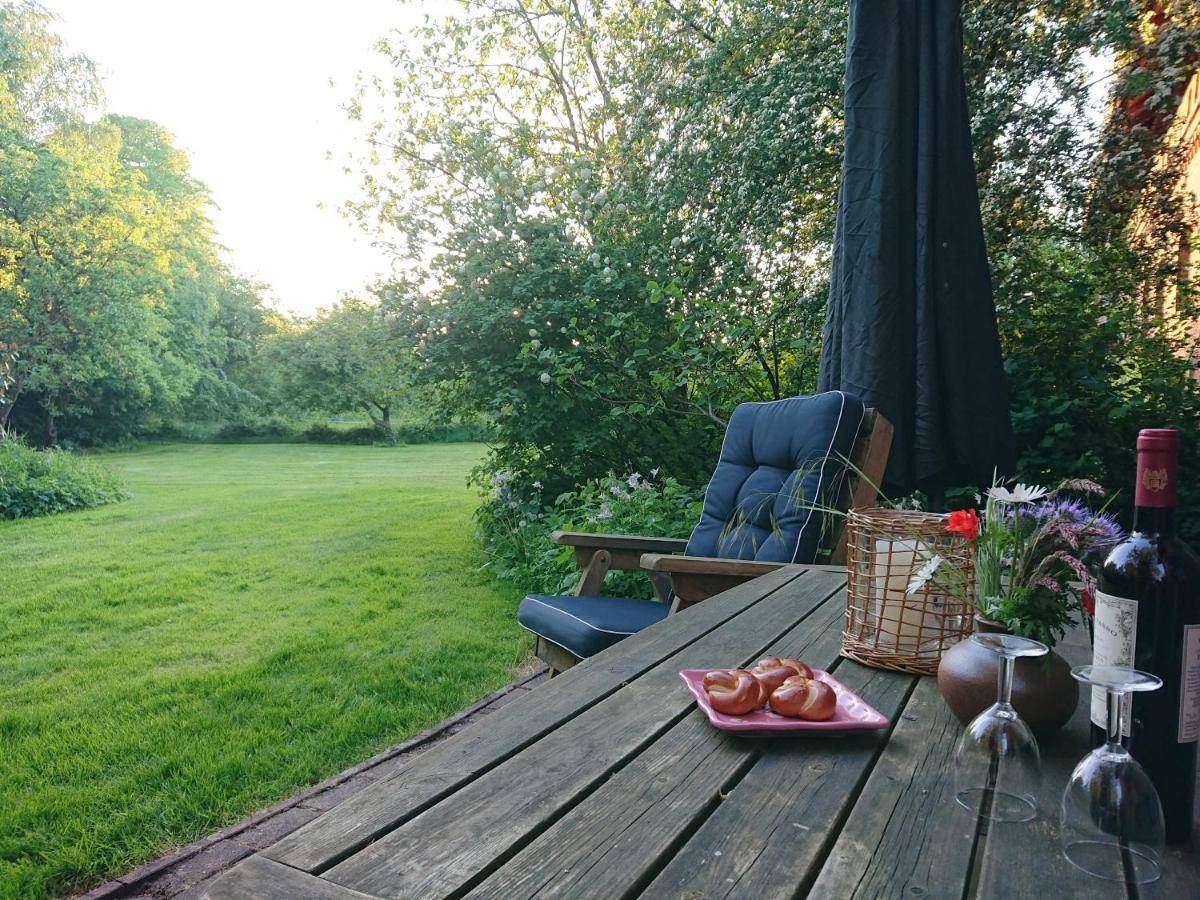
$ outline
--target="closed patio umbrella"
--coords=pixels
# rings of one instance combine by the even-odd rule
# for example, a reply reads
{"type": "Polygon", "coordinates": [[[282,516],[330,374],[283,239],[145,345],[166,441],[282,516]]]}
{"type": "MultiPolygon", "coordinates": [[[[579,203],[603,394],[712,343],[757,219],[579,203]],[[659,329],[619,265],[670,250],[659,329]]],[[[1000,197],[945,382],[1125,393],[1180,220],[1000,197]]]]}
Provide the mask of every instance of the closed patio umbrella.
{"type": "Polygon", "coordinates": [[[917,488],[937,494],[949,486],[989,482],[994,468],[1007,475],[1014,467],[1013,438],[979,206],[962,67],[961,0],[852,0],[845,82],[845,153],[820,374],[820,390],[848,390],[883,412],[896,427],[884,488],[894,496],[917,488]]]}

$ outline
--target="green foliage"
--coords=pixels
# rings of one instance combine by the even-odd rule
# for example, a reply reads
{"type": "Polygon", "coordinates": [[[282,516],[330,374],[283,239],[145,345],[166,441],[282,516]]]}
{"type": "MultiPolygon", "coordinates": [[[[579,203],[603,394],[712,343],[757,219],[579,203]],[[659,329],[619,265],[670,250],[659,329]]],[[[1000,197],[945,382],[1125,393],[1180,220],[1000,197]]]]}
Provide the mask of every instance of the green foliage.
{"type": "Polygon", "coordinates": [[[304,430],[301,436],[303,440],[313,443],[369,445],[367,444],[415,444],[477,442],[488,438],[488,430],[482,426],[470,424],[415,425],[394,427],[390,434],[383,433],[376,427],[351,426],[343,427],[320,424],[315,424],[304,430]]]}
{"type": "MultiPolygon", "coordinates": [[[[571,593],[579,575],[572,548],[551,544],[548,534],[556,529],[601,533],[630,534],[687,538],[699,519],[703,494],[653,470],[647,478],[636,472],[624,478],[610,475],[588,481],[577,490],[564,492],[550,502],[541,481],[521,483],[512,472],[500,471],[490,478],[491,494],[476,513],[479,529],[491,572],[522,590],[547,593],[571,593]]],[[[604,590],[614,596],[650,598],[654,594],[644,573],[611,571],[606,578],[604,590]]]]}
{"type": "Polygon", "coordinates": [[[110,467],[61,450],[36,450],[15,439],[0,440],[0,518],[7,519],[29,518],[72,510],[97,507],[129,497],[120,476],[110,467]]]}
{"type": "Polygon", "coordinates": [[[305,410],[317,410],[335,413],[353,411],[366,414],[384,438],[391,439],[393,411],[411,394],[406,368],[408,356],[390,342],[390,332],[380,306],[359,299],[347,298],[331,308],[322,310],[310,321],[298,323],[293,333],[278,335],[275,351],[285,384],[281,390],[287,402],[305,410]]]}
{"type": "Polygon", "coordinates": [[[434,724],[515,678],[531,644],[515,620],[515,596],[478,571],[479,554],[471,539],[471,513],[477,497],[463,482],[484,451],[477,444],[413,448],[290,446],[156,446],[105,456],[122,471],[135,495],[128,503],[63,516],[1,523],[4,616],[0,618],[0,797],[0,898],[74,895],[281,800],[434,724]]]}
{"type": "Polygon", "coordinates": [[[208,215],[208,190],[190,175],[187,158],[159,125],[143,120],[113,115],[94,117],[104,106],[91,62],[67,55],[45,10],[31,2],[0,2],[0,251],[0,336],[20,350],[0,417],[0,429],[12,428],[48,444],[105,442],[146,431],[197,406],[220,407],[238,396],[238,386],[230,380],[248,331],[260,330],[264,313],[257,287],[234,276],[221,260],[208,215]]]}
{"type": "Polygon", "coordinates": [[[224,422],[210,437],[217,442],[257,442],[272,443],[296,440],[296,427],[285,418],[275,416],[261,417],[250,415],[242,415],[235,420],[224,422]]]}
{"type": "MultiPolygon", "coordinates": [[[[1190,355],[1164,323],[1137,303],[1136,262],[1129,251],[1114,247],[1093,250],[1074,242],[1046,238],[1023,247],[1020,254],[997,253],[992,256],[998,295],[1005,299],[998,309],[1019,456],[1018,470],[1023,480],[1052,485],[1068,478],[1087,478],[1106,485],[1127,486],[1134,475],[1136,433],[1142,427],[1177,427],[1184,433],[1183,471],[1200,472],[1200,430],[1196,418],[1200,405],[1200,385],[1191,375],[1190,355]]],[[[1132,490],[1123,490],[1113,505],[1128,523],[1132,504],[1132,490]]],[[[1200,503],[1196,479],[1186,479],[1182,503],[1200,503]]],[[[1200,536],[1195,523],[1180,522],[1192,540],[1200,536]]]]}
{"type": "Polygon", "coordinates": [[[677,418],[699,399],[662,366],[664,359],[687,360],[697,347],[686,347],[680,317],[616,247],[584,254],[559,223],[538,221],[519,224],[508,238],[466,240],[461,255],[441,261],[448,284],[441,298],[412,297],[393,325],[421,333],[416,353],[427,381],[451,381],[447,412],[456,410],[494,422],[497,440],[489,467],[520,471],[524,481],[541,480],[554,492],[608,472],[660,467],[696,481],[710,466],[723,423],[715,417],[693,427],[691,442],[677,441],[677,418]]]}
{"type": "MultiPolygon", "coordinates": [[[[348,209],[396,250],[399,277],[379,288],[401,346],[416,348],[419,380],[450,385],[439,397],[447,409],[496,422],[498,440],[487,467],[560,492],[609,472],[660,466],[687,483],[700,484],[710,468],[724,419],[736,403],[807,392],[815,377],[842,156],[842,94],[847,6],[838,0],[689,0],[667,4],[482,0],[430,19],[407,39],[380,42],[395,77],[363,83],[350,109],[365,131],[362,194],[348,209]]],[[[1188,288],[1171,257],[1194,222],[1175,189],[1179,160],[1161,154],[1161,138],[1200,39],[1200,14],[1193,2],[1168,0],[1146,28],[1145,3],[987,1],[964,6],[964,61],[981,203],[1012,392],[1022,474],[1033,479],[1086,475],[1117,486],[1128,482],[1133,433],[1139,425],[1174,424],[1186,430],[1185,445],[1200,446],[1200,399],[1187,376],[1190,350],[1171,322],[1192,312],[1188,288]],[[1094,59],[1116,57],[1115,109],[1096,104],[1094,59]]]]}

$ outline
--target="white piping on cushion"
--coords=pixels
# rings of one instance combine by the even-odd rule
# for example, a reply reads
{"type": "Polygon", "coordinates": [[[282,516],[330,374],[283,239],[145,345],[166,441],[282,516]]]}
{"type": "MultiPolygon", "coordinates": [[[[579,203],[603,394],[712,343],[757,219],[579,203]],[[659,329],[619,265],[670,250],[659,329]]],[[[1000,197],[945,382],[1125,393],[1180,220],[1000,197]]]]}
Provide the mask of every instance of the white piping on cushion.
{"type": "MultiPolygon", "coordinates": [[[[830,444],[822,463],[817,486],[817,497],[820,497],[824,473],[825,463],[832,451],[844,413],[846,395],[844,391],[836,390],[841,400],[838,419],[832,434],[830,444]]],[[[814,505],[810,505],[808,516],[799,530],[792,558],[794,565],[806,529],[814,511],[814,505]]],[[[708,497],[716,473],[714,469],[714,475],[706,487],[701,513],[701,519],[693,529],[692,536],[702,526],[704,513],[708,506],[708,497]]],[[[727,428],[721,446],[717,467],[724,458],[725,447],[731,431],[727,428]]],[[[774,401],[751,401],[738,405],[770,405],[788,401],[782,400],[774,401]]],[[[855,431],[854,441],[857,441],[857,437],[865,417],[865,406],[855,431]]],[[[811,399],[807,397],[790,399],[811,399]]]]}
{"type": "MultiPolygon", "coordinates": [[[[839,416],[832,433],[830,443],[820,469],[814,499],[809,505],[809,512],[804,523],[799,530],[791,562],[795,564],[804,534],[810,522],[817,503],[822,495],[822,484],[824,475],[825,465],[831,453],[839,431],[844,412],[846,397],[845,391],[837,391],[841,399],[841,407],[839,411],[839,416]]],[[[854,440],[856,441],[865,413],[865,407],[855,432],[854,440]]],[[[803,489],[802,477],[801,480],[801,489],[803,489]]]]}
{"type": "MultiPolygon", "coordinates": [[[[539,600],[533,596],[527,596],[525,599],[543,606],[557,613],[574,619],[592,630],[604,633],[628,636],[638,633],[638,631],[618,631],[601,628],[583,619],[557,607],[551,605],[539,600]]],[[[542,635],[538,632],[533,632],[548,640],[554,640],[544,635],[542,635]]],[[[532,631],[534,629],[526,629],[532,631]]]]}
{"type": "MultiPolygon", "coordinates": [[[[719,454],[718,463],[714,470],[713,476],[706,487],[701,513],[701,519],[694,528],[692,534],[700,527],[703,522],[704,512],[707,508],[709,492],[716,474],[716,470],[724,456],[725,446],[730,434],[729,427],[726,428],[719,454]]],[[[736,409],[742,406],[771,405],[788,401],[786,400],[777,400],[773,401],[747,401],[738,405],[736,409]]],[[[791,399],[808,399],[806,398],[787,398],[791,399]]],[[[737,508],[736,501],[734,507],[735,512],[737,508]]],[[[718,539],[718,550],[721,542],[718,539]]]]}
{"type": "MultiPolygon", "coordinates": [[[[718,458],[718,462],[708,484],[707,483],[701,510],[701,517],[694,529],[688,543],[690,544],[691,538],[701,526],[703,524],[704,514],[708,507],[708,496],[712,485],[716,475],[716,470],[719,469],[720,462],[724,459],[725,448],[730,434],[730,430],[727,425],[726,431],[723,438],[718,458]]],[[[760,405],[761,402],[753,404],[739,404],[742,405],[760,405]]],[[[718,540],[718,549],[720,543],[718,540]]]]}

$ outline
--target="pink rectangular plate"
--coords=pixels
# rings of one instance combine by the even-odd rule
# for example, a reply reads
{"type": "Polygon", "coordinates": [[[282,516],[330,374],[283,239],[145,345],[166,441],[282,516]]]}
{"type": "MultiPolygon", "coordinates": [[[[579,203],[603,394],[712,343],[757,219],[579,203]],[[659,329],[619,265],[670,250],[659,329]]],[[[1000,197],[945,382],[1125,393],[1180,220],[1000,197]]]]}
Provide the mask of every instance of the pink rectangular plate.
{"type": "Polygon", "coordinates": [[[814,676],[829,685],[837,694],[837,706],[834,714],[830,719],[822,721],[809,721],[781,716],[767,709],[758,710],[741,716],[723,714],[712,708],[702,682],[705,674],[713,669],[682,669],[680,675],[715,728],[728,731],[759,732],[841,731],[885,728],[890,721],[862,699],[823,670],[814,669],[814,676]]]}

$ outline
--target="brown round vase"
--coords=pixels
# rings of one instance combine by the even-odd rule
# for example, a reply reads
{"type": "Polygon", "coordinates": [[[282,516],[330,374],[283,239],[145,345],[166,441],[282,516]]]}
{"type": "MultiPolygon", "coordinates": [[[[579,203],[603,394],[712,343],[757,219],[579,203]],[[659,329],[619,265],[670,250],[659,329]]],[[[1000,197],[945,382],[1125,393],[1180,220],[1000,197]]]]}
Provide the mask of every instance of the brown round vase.
{"type": "MultiPolygon", "coordinates": [[[[1047,736],[1059,730],[1070,719],[1078,704],[1079,685],[1070,674],[1070,665],[1052,650],[1047,657],[1017,659],[1015,663],[1012,690],[1012,705],[1037,736],[1047,736]]],[[[943,654],[938,671],[938,682],[940,693],[957,718],[965,724],[996,701],[999,658],[997,654],[966,638],[943,654]]],[[[975,616],[975,631],[985,633],[1009,633],[1003,624],[975,616]]]]}

